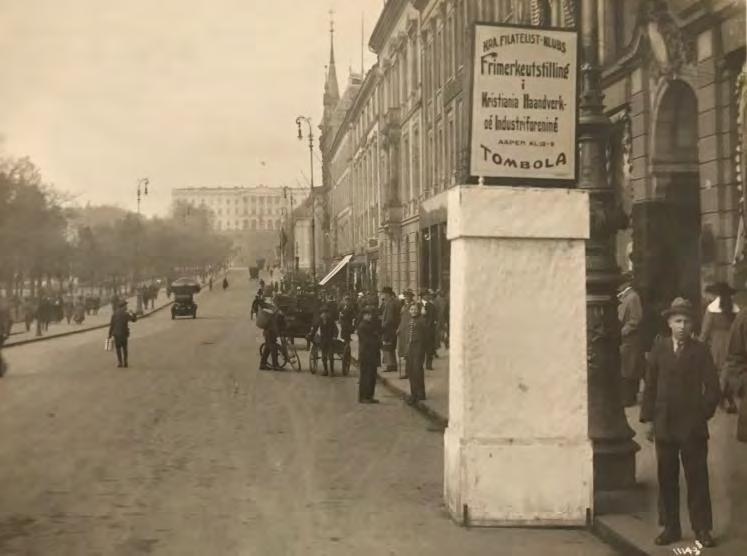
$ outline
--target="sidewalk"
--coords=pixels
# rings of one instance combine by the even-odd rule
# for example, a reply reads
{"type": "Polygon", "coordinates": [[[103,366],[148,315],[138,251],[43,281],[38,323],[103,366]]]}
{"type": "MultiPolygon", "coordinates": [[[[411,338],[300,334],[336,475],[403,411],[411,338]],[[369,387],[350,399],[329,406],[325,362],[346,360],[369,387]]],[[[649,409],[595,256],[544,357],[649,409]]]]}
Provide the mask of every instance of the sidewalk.
{"type": "MultiPolygon", "coordinates": [[[[425,370],[426,400],[417,402],[415,407],[438,425],[446,429],[448,418],[448,393],[449,371],[449,351],[442,346],[438,351],[438,357],[433,360],[433,371],[425,370]]],[[[404,378],[400,379],[398,372],[384,372],[379,370],[378,379],[382,384],[396,395],[404,399],[410,395],[409,379],[404,378]]],[[[357,365],[358,341],[354,334],[351,343],[352,355],[357,365]]],[[[401,365],[404,365],[404,361],[400,360],[401,365]]]]}
{"type": "MultiPolygon", "coordinates": [[[[689,524],[684,472],[681,476],[681,515],[684,538],[682,542],[666,547],[658,547],[652,542],[660,530],[658,522],[656,464],[654,445],[645,439],[644,426],[638,422],[639,406],[626,409],[627,420],[636,433],[636,440],[642,447],[637,456],[637,486],[632,490],[596,493],[594,531],[606,541],[618,547],[626,554],[673,555],[675,547],[685,551],[690,546],[691,554],[695,546],[689,524]]],[[[736,442],[736,416],[727,414],[719,409],[710,424],[709,461],[710,482],[714,522],[714,536],[718,544],[714,549],[701,549],[702,554],[724,555],[747,554],[747,448],[747,444],[736,442]]],[[[417,403],[416,408],[435,423],[445,428],[448,422],[448,397],[449,351],[441,348],[438,359],[434,359],[434,371],[425,371],[427,399],[417,403]]],[[[410,394],[409,381],[398,378],[398,373],[388,373],[379,371],[379,380],[387,388],[403,399],[410,394]]],[[[357,342],[355,336],[352,342],[353,356],[357,357],[357,342]]]]}
{"type": "MultiPolygon", "coordinates": [[[[48,330],[44,331],[42,336],[36,336],[36,320],[32,324],[31,328],[27,333],[24,323],[14,323],[10,337],[5,341],[4,348],[6,348],[29,343],[106,327],[109,323],[112,314],[111,305],[107,303],[100,308],[97,315],[87,315],[83,323],[79,325],[73,322],[69,325],[65,319],[57,323],[50,323],[48,330]]],[[[144,317],[171,304],[171,300],[167,298],[165,290],[161,290],[155,302],[154,308],[144,311],[144,317]]],[[[134,311],[136,307],[136,296],[131,296],[128,300],[130,310],[134,311]]]]}
{"type": "MultiPolygon", "coordinates": [[[[629,424],[636,432],[636,440],[642,448],[637,456],[637,487],[628,491],[598,493],[596,497],[596,525],[599,533],[609,540],[621,542],[640,554],[671,555],[674,548],[694,548],[694,540],[689,525],[684,473],[680,477],[681,518],[684,541],[667,547],[657,547],[652,541],[660,530],[658,522],[656,464],[654,445],[645,439],[644,426],[638,422],[639,406],[626,409],[629,424]]],[[[710,435],[708,463],[714,525],[713,534],[717,542],[717,548],[701,550],[703,554],[724,555],[747,554],[747,448],[747,444],[736,442],[736,415],[729,415],[719,409],[709,424],[710,435]]]]}

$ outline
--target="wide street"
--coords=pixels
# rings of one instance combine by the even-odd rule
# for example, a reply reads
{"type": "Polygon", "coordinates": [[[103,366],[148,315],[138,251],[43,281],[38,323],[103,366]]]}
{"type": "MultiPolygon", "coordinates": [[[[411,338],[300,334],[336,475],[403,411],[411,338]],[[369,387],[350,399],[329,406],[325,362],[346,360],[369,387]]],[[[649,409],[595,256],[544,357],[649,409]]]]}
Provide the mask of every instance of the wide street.
{"type": "Polygon", "coordinates": [[[152,554],[198,555],[371,554],[574,554],[610,554],[611,550],[586,532],[573,530],[465,529],[450,522],[442,505],[442,435],[414,412],[379,387],[379,406],[356,404],[357,377],[327,379],[307,373],[257,371],[258,330],[249,317],[250,288],[246,272],[235,271],[228,291],[215,290],[198,296],[199,318],[172,321],[167,309],[132,326],[130,369],[116,369],[114,354],[103,351],[104,330],[6,349],[11,371],[0,384],[0,554],[37,555],[152,554]]]}

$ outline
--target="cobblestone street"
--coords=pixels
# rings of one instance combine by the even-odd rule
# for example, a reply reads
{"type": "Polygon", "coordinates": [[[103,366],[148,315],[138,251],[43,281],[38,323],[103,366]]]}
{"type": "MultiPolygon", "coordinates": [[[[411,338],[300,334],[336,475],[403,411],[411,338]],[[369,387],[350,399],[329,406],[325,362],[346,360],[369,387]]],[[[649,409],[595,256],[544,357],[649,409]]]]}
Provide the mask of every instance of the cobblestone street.
{"type": "Polygon", "coordinates": [[[247,315],[251,290],[244,274],[235,274],[228,292],[206,292],[198,297],[200,318],[172,321],[166,310],[132,326],[130,369],[116,369],[114,355],[103,350],[103,330],[7,349],[11,371],[0,384],[0,553],[21,555],[160,554],[278,555],[283,554],[610,554],[611,550],[587,532],[575,530],[464,529],[451,522],[442,506],[442,434],[380,388],[380,406],[356,404],[356,376],[328,379],[308,374],[259,372],[257,366],[258,331],[247,315]]]}

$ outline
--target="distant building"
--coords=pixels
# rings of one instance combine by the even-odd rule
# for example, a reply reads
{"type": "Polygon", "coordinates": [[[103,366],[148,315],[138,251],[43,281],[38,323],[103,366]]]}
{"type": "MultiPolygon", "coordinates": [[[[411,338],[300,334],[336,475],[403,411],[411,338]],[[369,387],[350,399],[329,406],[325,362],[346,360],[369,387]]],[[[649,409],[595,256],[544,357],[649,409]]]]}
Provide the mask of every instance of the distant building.
{"type": "Polygon", "coordinates": [[[172,190],[172,200],[174,204],[180,202],[209,209],[214,230],[229,236],[234,240],[235,253],[234,264],[252,266],[257,258],[264,258],[269,262],[276,260],[280,232],[285,218],[291,208],[291,203],[297,205],[305,200],[309,193],[307,188],[290,188],[261,186],[254,187],[204,187],[176,188],[172,190]]]}

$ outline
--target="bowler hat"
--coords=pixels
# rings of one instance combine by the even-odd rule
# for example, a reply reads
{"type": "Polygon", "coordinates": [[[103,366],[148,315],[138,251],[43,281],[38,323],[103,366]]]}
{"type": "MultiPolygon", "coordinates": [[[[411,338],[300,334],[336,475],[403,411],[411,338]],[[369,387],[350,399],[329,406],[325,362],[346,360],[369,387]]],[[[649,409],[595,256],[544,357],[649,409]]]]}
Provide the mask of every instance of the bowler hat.
{"type": "Polygon", "coordinates": [[[727,283],[723,281],[721,281],[708,285],[705,289],[706,292],[716,295],[732,295],[736,293],[736,290],[727,283]]]}
{"type": "Polygon", "coordinates": [[[385,294],[394,294],[394,292],[392,288],[388,286],[386,286],[382,288],[381,292],[385,294]]]}
{"type": "Polygon", "coordinates": [[[414,297],[414,292],[410,289],[408,289],[404,291],[403,294],[405,297],[410,297],[410,298],[414,297]]]}
{"type": "Polygon", "coordinates": [[[128,302],[127,300],[120,300],[119,304],[118,305],[119,307],[123,307],[127,306],[128,302]]]}
{"type": "Polygon", "coordinates": [[[695,317],[695,311],[692,303],[688,300],[681,297],[677,297],[672,302],[669,308],[661,312],[663,317],[668,318],[674,315],[684,315],[693,318],[695,317]]]}

